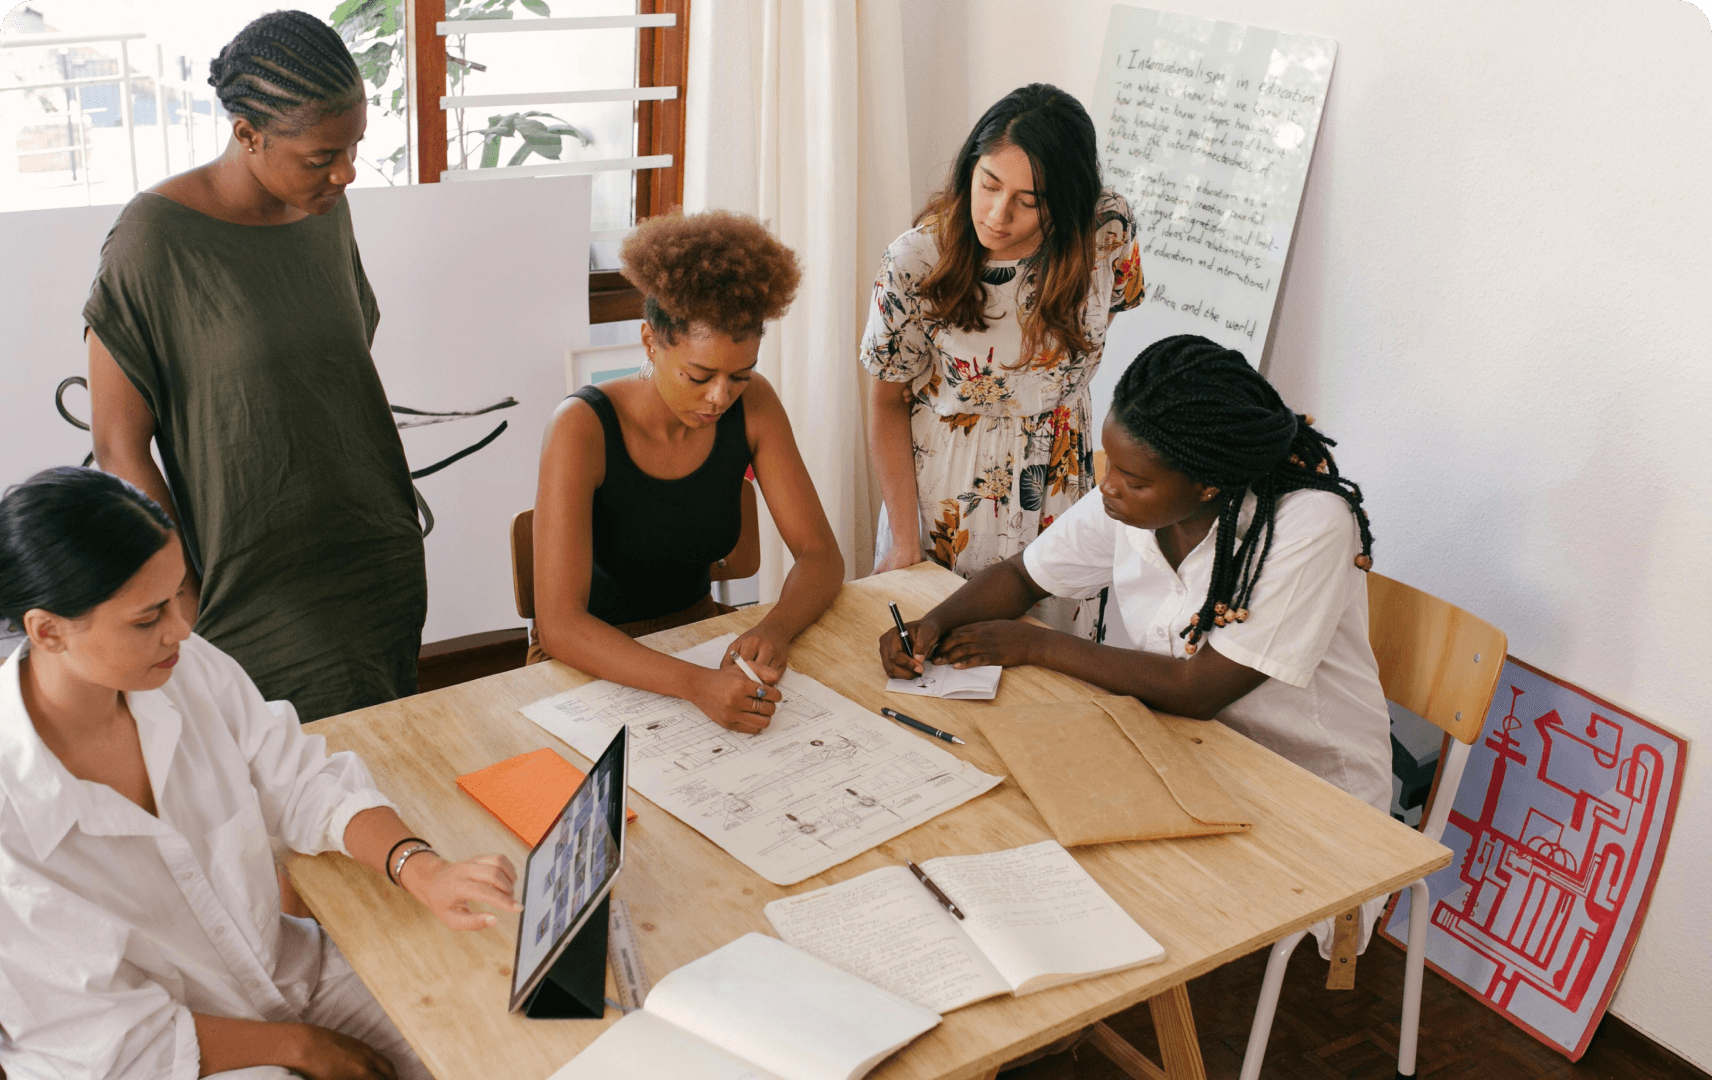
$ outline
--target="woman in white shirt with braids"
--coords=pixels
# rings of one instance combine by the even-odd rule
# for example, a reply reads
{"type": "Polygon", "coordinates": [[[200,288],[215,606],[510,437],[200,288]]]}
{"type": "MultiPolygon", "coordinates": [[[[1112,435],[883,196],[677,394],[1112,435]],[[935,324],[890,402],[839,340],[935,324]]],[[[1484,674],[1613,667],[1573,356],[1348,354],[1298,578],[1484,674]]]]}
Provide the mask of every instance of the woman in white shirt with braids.
{"type": "MultiPolygon", "coordinates": [[[[980,573],[909,629],[917,655],[906,654],[894,629],[881,638],[881,659],[889,675],[907,678],[930,656],[956,666],[1037,664],[1072,675],[1169,713],[1201,719],[1215,718],[1384,813],[1391,799],[1389,721],[1369,640],[1366,579],[1372,540],[1359,486],[1339,473],[1328,439],[1289,407],[1242,355],[1199,336],[1181,335],[1154,343],[1138,356],[1120,380],[1101,435],[1110,466],[1099,487],[1062,515],[1021,553],[980,573]],[[1106,645],[1014,620],[1046,595],[1089,598],[1109,587],[1106,645]]],[[[1364,905],[1364,935],[1383,906],[1382,898],[1364,905]]],[[[1313,928],[1325,952],[1330,921],[1313,928]]]]}
{"type": "Polygon", "coordinates": [[[319,925],[282,914],[270,840],[308,854],[339,850],[401,885],[453,929],[484,929],[497,921],[471,904],[515,913],[513,866],[502,856],[447,863],[408,830],[355,754],[327,754],[323,738],[303,734],[288,702],[266,702],[236,662],[191,632],[177,599],[186,570],[170,517],[134,487],[96,470],[64,468],[38,474],[0,498],[0,618],[28,637],[0,670],[0,1065],[10,1080],[181,1080],[221,1074],[268,1080],[300,1075],[316,1080],[428,1080],[427,1072],[319,925]]]}

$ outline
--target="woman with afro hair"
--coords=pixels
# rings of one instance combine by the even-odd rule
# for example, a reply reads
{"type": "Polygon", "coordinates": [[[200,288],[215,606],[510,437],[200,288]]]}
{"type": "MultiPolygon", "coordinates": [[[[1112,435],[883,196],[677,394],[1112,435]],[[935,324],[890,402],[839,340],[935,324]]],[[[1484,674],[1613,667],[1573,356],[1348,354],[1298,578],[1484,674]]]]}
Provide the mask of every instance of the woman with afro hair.
{"type": "Polygon", "coordinates": [[[602,679],[689,700],[724,728],[751,733],[766,728],[780,694],[776,689],[793,639],[824,612],[840,588],[845,565],[775,389],[755,370],[764,326],[789,308],[801,277],[795,254],[752,218],[721,211],[656,218],[638,227],[620,250],[623,273],[645,296],[641,341],[648,355],[640,373],[581,388],[558,408],[544,440],[534,521],[535,628],[530,660],[555,658],[602,679]],[[632,638],[721,614],[710,593],[709,567],[734,549],[741,529],[741,487],[751,466],[794,564],[771,612],[734,642],[719,669],[709,670],[638,644],[632,638]],[[740,655],[762,679],[758,684],[734,665],[740,655]]]}

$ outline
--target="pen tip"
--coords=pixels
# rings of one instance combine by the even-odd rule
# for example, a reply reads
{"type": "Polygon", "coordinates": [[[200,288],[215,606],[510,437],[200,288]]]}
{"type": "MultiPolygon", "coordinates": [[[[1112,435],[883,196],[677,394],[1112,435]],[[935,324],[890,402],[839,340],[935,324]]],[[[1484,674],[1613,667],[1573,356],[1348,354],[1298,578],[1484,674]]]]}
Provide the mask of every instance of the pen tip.
{"type": "Polygon", "coordinates": [[[952,742],[959,745],[966,745],[965,741],[953,735],[951,738],[952,742]]]}

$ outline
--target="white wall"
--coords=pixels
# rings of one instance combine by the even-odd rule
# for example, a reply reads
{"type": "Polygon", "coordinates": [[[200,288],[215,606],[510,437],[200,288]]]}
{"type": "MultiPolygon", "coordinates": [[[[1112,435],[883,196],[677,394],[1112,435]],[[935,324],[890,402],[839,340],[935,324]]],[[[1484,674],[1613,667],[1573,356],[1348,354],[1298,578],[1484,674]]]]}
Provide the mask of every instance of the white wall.
{"type": "MultiPolygon", "coordinates": [[[[1352,0],[1175,0],[1175,10],[1333,37],[1341,47],[1266,370],[1288,400],[1341,440],[1340,465],[1367,490],[1381,570],[1448,598],[1507,630],[1511,652],[1701,743],[1712,738],[1712,573],[1712,437],[1712,37],[1705,15],[1682,0],[1450,0],[1401,6],[1352,0]]],[[[983,108],[1019,84],[1048,80],[1090,101],[1109,3],[1102,0],[941,0],[905,8],[912,178],[918,206],[983,108]]],[[[1712,763],[1695,744],[1672,843],[1641,939],[1611,1011],[1704,1068],[1712,1068],[1712,965],[1712,763]]],[[[1108,380],[1137,348],[1114,326],[1108,380]]]]}

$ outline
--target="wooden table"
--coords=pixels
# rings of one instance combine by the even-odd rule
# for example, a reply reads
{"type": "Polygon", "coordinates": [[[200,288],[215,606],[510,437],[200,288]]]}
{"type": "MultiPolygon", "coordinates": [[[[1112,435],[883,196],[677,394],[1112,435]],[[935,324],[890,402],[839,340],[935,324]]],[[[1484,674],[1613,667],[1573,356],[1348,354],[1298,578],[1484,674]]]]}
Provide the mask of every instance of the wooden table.
{"type": "MultiPolygon", "coordinates": [[[[1202,1076],[1184,985],[1190,978],[1449,864],[1448,850],[1219,724],[1183,721],[1180,731],[1211,744],[1216,775],[1254,816],[1251,832],[1203,838],[1076,848],[1078,862],[1167,949],[1159,964],[1015,998],[992,999],[960,1010],[870,1074],[880,1080],[991,1078],[998,1066],[1151,998],[1171,1080],[1202,1076]]],[[[290,863],[294,885],[438,1080],[539,1080],[550,1075],[615,1021],[530,1021],[506,1012],[516,928],[512,918],[481,934],[451,932],[409,896],[347,858],[331,854],[290,863]]],[[[1050,831],[1013,780],[992,791],[821,875],[790,887],[776,887],[633,791],[626,866],[615,888],[640,926],[643,960],[653,980],[749,931],[769,932],[762,905],[904,860],[999,850],[1050,838],[1050,831]]],[[[334,749],[356,750],[412,828],[451,860],[504,851],[522,868],[527,848],[455,786],[456,776],[549,745],[585,767],[587,761],[517,712],[520,706],[590,680],[554,661],[312,723],[334,749]]],[[[894,598],[908,617],[918,617],[962,582],[937,566],[927,564],[847,584],[832,609],[793,646],[791,664],[867,708],[887,703],[875,643],[890,621],[884,601],[894,598]]],[[[992,774],[1006,771],[972,719],[987,703],[915,698],[909,712],[968,741],[946,749],[992,774]]],[[[1022,667],[1006,671],[996,704],[1010,706],[1087,699],[1095,690],[1058,673],[1022,667]]],[[[644,639],[672,651],[755,623],[762,609],[752,608],[644,639]]]]}

